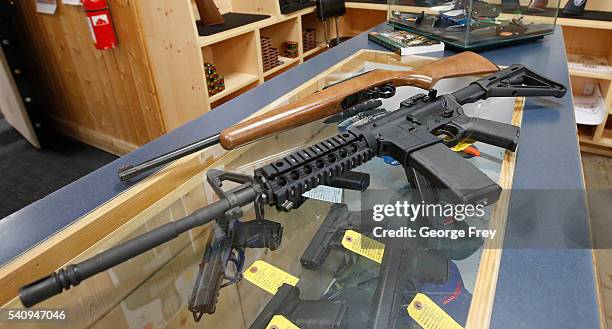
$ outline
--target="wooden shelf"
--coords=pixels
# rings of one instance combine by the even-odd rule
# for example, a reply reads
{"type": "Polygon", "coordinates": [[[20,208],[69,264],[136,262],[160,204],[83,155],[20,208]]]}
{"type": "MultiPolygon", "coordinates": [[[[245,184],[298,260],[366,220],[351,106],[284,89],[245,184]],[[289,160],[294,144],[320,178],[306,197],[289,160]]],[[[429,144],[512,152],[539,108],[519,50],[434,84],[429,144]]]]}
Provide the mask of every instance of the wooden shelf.
{"type": "MultiPolygon", "coordinates": [[[[313,57],[326,50],[323,23],[316,18],[314,6],[288,14],[282,14],[278,0],[214,0],[222,14],[231,12],[270,15],[266,19],[208,36],[200,36],[196,26],[199,16],[195,0],[186,0],[165,6],[173,15],[172,21],[165,19],[165,25],[159,27],[157,33],[151,36],[153,40],[161,40],[153,60],[164,66],[169,57],[184,59],[174,62],[182,69],[173,71],[169,75],[176,81],[184,78],[188,71],[191,82],[180,86],[181,90],[178,95],[172,91],[176,86],[166,83],[170,87],[165,88],[162,103],[167,104],[176,103],[176,99],[190,98],[190,103],[199,105],[190,107],[191,111],[188,116],[177,115],[170,128],[173,128],[216,107],[250,89],[313,57]],[[259,37],[271,37],[273,48],[281,49],[282,43],[286,41],[298,41],[298,58],[278,58],[284,63],[265,72],[263,71],[262,52],[259,37]],[[204,63],[213,63],[225,79],[225,91],[209,97],[203,67],[204,63]],[[301,32],[303,28],[315,29],[317,33],[317,47],[304,53],[301,32]],[[178,52],[171,48],[179,43],[182,47],[178,52]],[[172,25],[180,25],[181,29],[179,34],[172,25]],[[199,71],[193,68],[200,65],[199,71]]],[[[347,15],[342,17],[343,27],[351,35],[368,29],[376,25],[379,21],[363,22],[354,14],[372,11],[376,17],[386,17],[387,6],[383,4],[368,4],[347,2],[347,15]]],[[[146,12],[158,14],[166,18],[156,9],[163,0],[150,0],[156,2],[148,5],[146,12]]],[[[168,75],[159,75],[160,84],[167,79],[168,75]]],[[[168,106],[169,111],[175,111],[176,107],[168,106]]]]}
{"type": "Polygon", "coordinates": [[[198,36],[198,45],[201,47],[214,44],[225,40],[231,38],[254,31],[259,29],[276,23],[277,19],[273,17],[267,19],[259,21],[246,25],[226,31],[209,36],[198,36]]]}
{"type": "Polygon", "coordinates": [[[323,43],[318,44],[316,47],[310,50],[304,52],[303,55],[304,58],[316,53],[324,49],[325,48],[327,48],[327,46],[324,41],[323,43]]]}
{"type": "Polygon", "coordinates": [[[599,29],[612,30],[612,22],[608,21],[584,20],[586,19],[563,18],[557,18],[557,24],[563,26],[579,27],[595,29],[599,29]]]}
{"type": "MultiPolygon", "coordinates": [[[[108,70],[94,74],[93,84],[101,86],[96,92],[104,93],[105,102],[86,106],[91,113],[105,113],[104,108],[120,108],[111,103],[135,104],[133,112],[126,111],[103,127],[94,126],[84,117],[60,111],[55,116],[75,126],[71,131],[91,131],[88,135],[94,146],[106,145],[107,139],[113,138],[131,147],[141,145],[194,119],[228,100],[325,51],[323,25],[316,17],[314,6],[288,14],[281,14],[279,0],[213,0],[222,13],[245,13],[269,15],[269,18],[209,36],[200,36],[196,25],[199,15],[194,0],[146,0],[116,9],[121,12],[119,25],[127,27],[118,32],[125,52],[120,54],[135,54],[147,61],[119,61],[127,64],[119,70],[133,72],[136,83],[124,88],[110,88],[104,81],[121,81],[113,78],[117,70],[108,70]],[[259,39],[261,35],[273,37],[273,48],[286,40],[298,41],[298,57],[264,73],[259,39]],[[225,78],[226,90],[214,96],[208,96],[204,66],[206,62],[213,63],[225,78]],[[316,48],[308,51],[303,50],[301,31],[304,27],[317,30],[316,48]],[[139,121],[142,116],[136,109],[147,112],[141,133],[126,130],[125,122],[139,121]],[[122,91],[119,96],[112,94],[118,90],[122,91]]],[[[604,56],[612,63],[612,22],[565,18],[559,18],[557,23],[572,36],[566,42],[568,49],[580,53],[604,56]]],[[[340,35],[350,36],[360,33],[386,20],[389,7],[383,3],[362,3],[346,1],[347,14],[340,18],[340,35]]],[[[63,5],[57,15],[41,21],[27,0],[20,7],[40,30],[53,30],[53,26],[73,26],[65,22],[80,22],[63,36],[77,40],[79,34],[87,33],[79,18],[78,8],[63,5]]],[[[56,43],[41,35],[41,46],[33,50],[34,54],[53,64],[62,58],[57,51],[44,51],[56,43]],[[46,58],[40,54],[51,54],[46,58]]],[[[600,74],[572,70],[572,79],[594,79],[605,85],[612,83],[612,74],[600,74]]],[[[85,50],[78,48],[79,62],[98,63],[104,60],[90,51],[87,44],[79,43],[85,50]]],[[[611,0],[590,0],[586,9],[598,11],[612,11],[611,0]]],[[[70,86],[83,84],[64,73],[51,70],[49,74],[70,86]]],[[[390,8],[415,13],[433,13],[429,8],[412,6],[392,6],[390,8]]],[[[602,126],[597,128],[597,135],[609,139],[607,129],[602,126]]],[[[126,148],[102,147],[117,154],[124,153],[126,148]]],[[[612,106],[612,92],[605,92],[608,106],[612,106]]],[[[330,23],[329,35],[335,35],[335,25],[330,23]]],[[[69,99],[70,104],[82,104],[80,100],[69,99]]],[[[533,16],[526,16],[526,20],[534,20],[533,16]]],[[[91,64],[87,67],[105,67],[91,64]]]]}
{"type": "Polygon", "coordinates": [[[612,138],[602,138],[598,141],[597,142],[591,139],[584,137],[580,137],[579,139],[581,143],[595,145],[603,147],[612,148],[612,138]]]}
{"type": "Polygon", "coordinates": [[[571,76],[587,78],[605,80],[612,80],[612,73],[605,73],[586,71],[578,70],[574,69],[570,69],[569,72],[571,76]]]}
{"type": "Polygon", "coordinates": [[[283,64],[282,64],[264,72],[264,77],[267,77],[288,67],[296,63],[301,59],[299,58],[288,58],[280,56],[279,55],[279,60],[283,62],[283,64]]]}
{"type": "MultiPolygon", "coordinates": [[[[381,11],[387,11],[388,7],[388,4],[371,3],[353,2],[347,1],[345,6],[349,9],[363,9],[381,11]]],[[[416,8],[418,7],[414,7],[412,8],[416,8]]]]}
{"type": "Polygon", "coordinates": [[[218,102],[223,99],[230,99],[225,97],[241,89],[260,80],[258,65],[258,50],[257,52],[258,41],[255,32],[248,32],[233,37],[217,43],[205,46],[201,50],[204,63],[211,63],[215,65],[218,73],[224,76],[225,90],[208,98],[208,103],[218,102]]]}
{"type": "Polygon", "coordinates": [[[227,96],[232,93],[237,91],[248,85],[253,83],[259,81],[259,77],[256,75],[244,73],[236,72],[232,72],[224,76],[225,82],[225,90],[219,93],[209,97],[210,102],[215,102],[222,98],[227,96]]]}
{"type": "MultiPolygon", "coordinates": [[[[563,34],[567,54],[586,55],[596,57],[602,62],[612,63],[612,22],[600,22],[601,24],[590,23],[583,26],[576,26],[572,24],[583,20],[570,19],[570,24],[564,24],[569,21],[563,22],[563,34]]],[[[602,124],[592,126],[578,125],[577,131],[582,151],[608,156],[612,155],[612,120],[608,114],[602,124]]],[[[586,84],[594,82],[598,84],[605,102],[609,114],[612,103],[612,73],[602,72],[603,73],[570,68],[572,94],[577,95],[582,95],[586,84]]]]}

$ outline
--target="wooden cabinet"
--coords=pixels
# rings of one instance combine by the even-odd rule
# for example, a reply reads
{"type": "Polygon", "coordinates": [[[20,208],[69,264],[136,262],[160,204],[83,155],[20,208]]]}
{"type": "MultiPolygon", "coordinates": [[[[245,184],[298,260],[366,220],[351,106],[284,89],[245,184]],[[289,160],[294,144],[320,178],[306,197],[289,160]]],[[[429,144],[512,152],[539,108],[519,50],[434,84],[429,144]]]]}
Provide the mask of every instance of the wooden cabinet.
{"type": "MultiPolygon", "coordinates": [[[[597,72],[575,69],[570,69],[573,96],[582,95],[586,84],[593,83],[599,86],[604,100],[606,113],[603,122],[597,125],[578,125],[577,129],[582,151],[603,155],[612,156],[612,111],[612,73],[604,72],[597,72]]],[[[586,25],[579,24],[563,25],[566,50],[568,54],[595,56],[606,60],[608,64],[612,63],[612,22],[591,21],[586,25]]],[[[608,10],[612,11],[612,4],[608,10]]]]}
{"type": "MultiPolygon", "coordinates": [[[[222,13],[245,13],[268,15],[266,19],[208,36],[200,36],[196,22],[200,18],[194,0],[158,0],[136,1],[108,0],[119,40],[119,46],[113,50],[99,51],[94,48],[82,7],[63,4],[60,0],[55,16],[36,13],[35,0],[15,1],[23,27],[25,39],[30,40],[32,59],[43,83],[48,104],[47,113],[55,126],[63,133],[114,154],[124,154],[202,115],[227,101],[299,64],[326,49],[323,25],[314,15],[314,6],[286,15],[281,14],[279,0],[214,0],[222,13]],[[260,44],[260,36],[271,37],[273,47],[279,47],[285,41],[298,41],[299,53],[298,58],[281,58],[282,64],[264,72],[260,44]],[[213,63],[224,77],[226,89],[222,92],[209,97],[205,78],[204,63],[213,63]],[[302,28],[315,29],[317,33],[317,47],[304,53],[302,42],[302,28]]],[[[356,28],[343,23],[342,27],[354,35],[386,20],[386,6],[378,4],[376,19],[365,22],[351,16],[359,13],[350,11],[342,22],[358,22],[356,28]]],[[[347,6],[362,6],[348,2],[347,6]]]]}
{"type": "Polygon", "coordinates": [[[17,17],[24,46],[41,87],[37,92],[42,98],[42,107],[53,124],[61,131],[75,138],[116,154],[126,153],[166,132],[160,104],[157,95],[157,87],[153,79],[153,71],[148,59],[142,27],[137,19],[137,1],[109,1],[120,46],[114,50],[100,51],[95,49],[82,7],[66,5],[59,1],[55,16],[36,13],[36,0],[12,1],[16,7],[17,17]]]}
{"type": "MultiPolygon", "coordinates": [[[[283,16],[277,0],[242,1],[238,0],[214,0],[221,12],[249,13],[270,16],[259,21],[208,36],[200,36],[196,22],[199,18],[194,0],[161,0],[131,1],[109,0],[120,44],[116,49],[101,51],[95,50],[81,7],[59,4],[56,15],[36,14],[34,1],[16,1],[32,54],[32,61],[40,74],[48,101],[47,114],[59,130],[70,136],[115,154],[124,154],[202,115],[229,100],[326,50],[323,24],[316,17],[313,6],[283,16]],[[270,37],[273,48],[280,48],[284,41],[298,42],[298,58],[280,58],[281,64],[264,72],[260,37],[270,37]],[[203,63],[213,63],[225,80],[225,90],[209,97],[203,63]],[[317,30],[315,48],[305,51],[302,39],[302,29],[317,30]]],[[[563,27],[567,53],[603,56],[612,64],[612,22],[559,17],[558,22],[563,27]]],[[[346,36],[358,34],[386,20],[388,7],[383,4],[347,2],[347,14],[340,19],[340,34],[346,36]]],[[[578,132],[583,151],[612,155],[612,124],[609,113],[606,120],[598,126],[578,126],[578,132]]],[[[608,113],[612,111],[612,74],[570,70],[574,94],[579,95],[585,82],[594,80],[598,83],[605,98],[608,113]]],[[[593,0],[588,3],[588,10],[612,11],[612,4],[603,0],[593,0]]],[[[402,10],[420,12],[420,7],[402,6],[402,10]]]]}

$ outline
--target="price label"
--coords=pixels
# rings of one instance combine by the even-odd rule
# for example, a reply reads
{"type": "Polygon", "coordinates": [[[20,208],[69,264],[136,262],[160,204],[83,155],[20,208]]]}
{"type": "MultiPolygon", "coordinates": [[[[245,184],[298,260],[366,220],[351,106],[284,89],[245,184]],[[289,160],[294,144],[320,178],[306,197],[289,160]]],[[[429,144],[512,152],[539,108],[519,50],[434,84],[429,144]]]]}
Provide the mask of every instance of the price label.
{"type": "Polygon", "coordinates": [[[462,151],[474,144],[474,142],[469,140],[465,140],[459,143],[450,149],[454,151],[457,152],[458,152],[462,151]]]}
{"type": "Polygon", "coordinates": [[[283,316],[279,315],[275,315],[270,322],[266,328],[267,329],[301,329],[283,316]]]}
{"type": "Polygon", "coordinates": [[[427,296],[419,292],[407,308],[408,314],[424,329],[462,329],[464,328],[460,325],[433,301],[427,296]]]}
{"type": "Polygon", "coordinates": [[[355,231],[351,230],[347,230],[344,235],[342,240],[342,244],[345,248],[358,254],[362,256],[372,260],[378,263],[382,263],[384,252],[384,244],[363,235],[355,231]]]}
{"type": "Polygon", "coordinates": [[[298,283],[299,279],[296,277],[280,269],[261,260],[256,260],[244,273],[244,278],[260,288],[265,290],[274,295],[284,283],[294,286],[298,283]]]}

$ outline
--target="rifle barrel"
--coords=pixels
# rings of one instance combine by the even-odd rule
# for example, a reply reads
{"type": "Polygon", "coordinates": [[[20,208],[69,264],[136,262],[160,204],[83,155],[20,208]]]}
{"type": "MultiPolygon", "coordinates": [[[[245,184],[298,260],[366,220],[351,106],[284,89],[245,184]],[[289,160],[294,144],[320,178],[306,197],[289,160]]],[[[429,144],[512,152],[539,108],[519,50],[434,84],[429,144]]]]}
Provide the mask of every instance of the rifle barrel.
{"type": "Polygon", "coordinates": [[[188,155],[215,145],[219,143],[219,133],[175,150],[133,166],[131,165],[121,168],[118,172],[118,176],[121,181],[125,181],[139,175],[144,172],[160,166],[174,161],[188,155]]]}
{"type": "Polygon", "coordinates": [[[254,201],[258,193],[256,188],[249,183],[231,192],[233,196],[231,201],[225,198],[196,211],[190,215],[176,221],[165,224],[153,230],[111,248],[99,254],[80,263],[68,266],[20,289],[19,293],[22,304],[26,307],[31,307],[78,284],[84,280],[94,275],[107,270],[175,238],[180,234],[199,226],[204,225],[218,218],[222,218],[227,211],[237,206],[241,207],[254,201]]]}

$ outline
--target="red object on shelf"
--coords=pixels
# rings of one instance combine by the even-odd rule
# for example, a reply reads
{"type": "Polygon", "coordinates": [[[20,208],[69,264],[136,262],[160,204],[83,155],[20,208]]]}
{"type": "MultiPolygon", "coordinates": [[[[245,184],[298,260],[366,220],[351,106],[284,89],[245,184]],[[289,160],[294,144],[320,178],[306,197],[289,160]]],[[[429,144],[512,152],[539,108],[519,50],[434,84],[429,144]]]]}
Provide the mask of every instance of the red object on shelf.
{"type": "Polygon", "coordinates": [[[82,3],[87,16],[87,20],[96,48],[100,50],[115,48],[118,44],[109,8],[106,0],[83,0],[82,3]]]}

